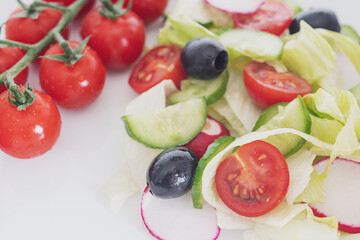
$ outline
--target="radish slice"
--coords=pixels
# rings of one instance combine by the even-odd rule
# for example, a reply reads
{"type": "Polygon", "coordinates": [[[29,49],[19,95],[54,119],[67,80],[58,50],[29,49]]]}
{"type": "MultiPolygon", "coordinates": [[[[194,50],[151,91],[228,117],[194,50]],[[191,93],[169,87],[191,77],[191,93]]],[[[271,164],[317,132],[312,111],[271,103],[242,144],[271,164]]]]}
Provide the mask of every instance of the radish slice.
{"type": "MultiPolygon", "coordinates": [[[[325,203],[310,204],[310,206],[313,210],[315,216],[320,217],[331,217],[333,216],[337,218],[339,222],[339,230],[348,233],[360,233],[360,206],[359,202],[360,198],[360,163],[348,159],[340,158],[336,158],[333,162],[330,169],[328,177],[324,180],[325,194],[326,198],[325,203]]],[[[315,164],[315,168],[318,173],[322,173],[326,169],[329,159],[330,158],[325,158],[315,164]]]]}
{"type": "Polygon", "coordinates": [[[189,142],[183,146],[188,148],[192,150],[199,158],[200,160],[205,153],[209,145],[215,141],[218,138],[225,135],[230,135],[230,133],[228,129],[220,122],[210,117],[207,117],[205,126],[199,134],[189,142]]]}
{"type": "Polygon", "coordinates": [[[237,14],[250,14],[256,12],[265,1],[266,0],[205,0],[206,3],[211,6],[223,12],[237,14]]]}
{"type": "Polygon", "coordinates": [[[141,210],[142,219],[146,227],[154,237],[160,240],[182,240],[186,239],[189,240],[193,239],[200,240],[214,240],[218,238],[220,232],[220,228],[217,225],[215,210],[211,206],[207,205],[201,210],[192,208],[191,194],[187,194],[179,198],[173,199],[162,199],[154,197],[149,191],[148,186],[142,195],[141,210]]]}

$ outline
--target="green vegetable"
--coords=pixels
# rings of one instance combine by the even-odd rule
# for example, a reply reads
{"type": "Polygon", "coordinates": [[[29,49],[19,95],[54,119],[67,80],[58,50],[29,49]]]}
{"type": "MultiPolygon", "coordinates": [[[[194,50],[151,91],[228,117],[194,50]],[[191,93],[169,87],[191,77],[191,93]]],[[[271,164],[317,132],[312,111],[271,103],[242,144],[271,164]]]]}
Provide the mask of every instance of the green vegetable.
{"type": "Polygon", "coordinates": [[[202,178],[203,172],[208,163],[210,162],[213,157],[226,148],[229,144],[235,140],[235,138],[230,136],[222,136],[217,139],[211,144],[210,144],[202,158],[200,159],[195,175],[192,187],[192,199],[194,208],[196,208],[201,209],[203,205],[204,201],[201,191],[202,187],[202,178]]]}
{"type": "Polygon", "coordinates": [[[276,0],[283,3],[288,6],[291,11],[292,11],[294,16],[300,12],[302,11],[302,9],[295,1],[291,0],[276,0]]]}
{"type": "Polygon", "coordinates": [[[181,83],[181,91],[177,92],[173,94],[168,97],[168,101],[173,104],[195,98],[201,97],[205,97],[208,105],[212,104],[218,101],[224,94],[226,90],[227,82],[228,84],[229,74],[227,70],[217,78],[212,80],[201,80],[193,79],[183,80],[181,83]]]}
{"type": "Polygon", "coordinates": [[[266,61],[277,60],[281,59],[284,44],[282,40],[278,37],[270,33],[252,30],[233,29],[228,31],[227,31],[220,35],[220,42],[227,48],[229,55],[231,61],[232,61],[239,57],[246,56],[258,61],[266,61]]]}
{"type": "Polygon", "coordinates": [[[168,148],[173,146],[182,145],[188,142],[196,136],[203,128],[206,123],[206,118],[207,114],[206,107],[206,102],[205,98],[196,98],[198,99],[193,99],[170,106],[163,109],[147,112],[136,113],[122,117],[127,132],[129,136],[138,141],[151,148],[168,148]]]}
{"type": "MultiPolygon", "coordinates": [[[[300,95],[298,97],[288,104],[284,109],[284,110],[275,116],[264,125],[257,129],[258,132],[262,132],[274,129],[281,128],[292,128],[303,132],[309,134],[311,131],[311,120],[310,115],[303,100],[300,95]]],[[[290,134],[282,134],[280,135],[272,136],[264,140],[270,143],[277,147],[286,158],[298,151],[305,144],[305,140],[301,137],[290,134]]]]}
{"type": "Polygon", "coordinates": [[[350,38],[355,42],[359,44],[360,44],[360,37],[355,29],[348,25],[343,25],[345,24],[341,25],[341,32],[340,32],[341,34],[350,38]]]}
{"type": "Polygon", "coordinates": [[[276,104],[275,104],[266,109],[260,116],[257,121],[252,131],[256,131],[257,130],[262,126],[264,125],[269,121],[275,116],[284,110],[284,107],[289,103],[285,102],[280,103],[276,104]],[[279,110],[280,108],[281,110],[281,111],[279,110]]]}

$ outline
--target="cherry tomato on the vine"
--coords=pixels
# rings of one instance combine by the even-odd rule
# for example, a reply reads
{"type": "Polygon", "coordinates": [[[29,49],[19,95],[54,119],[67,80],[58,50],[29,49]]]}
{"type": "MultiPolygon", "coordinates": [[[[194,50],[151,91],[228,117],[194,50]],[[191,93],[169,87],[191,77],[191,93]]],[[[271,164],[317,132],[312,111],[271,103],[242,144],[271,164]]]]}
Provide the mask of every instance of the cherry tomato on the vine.
{"type": "Polygon", "coordinates": [[[141,93],[149,89],[162,81],[166,79],[171,79],[179,90],[181,81],[187,78],[187,76],[183,69],[181,65],[181,61],[180,57],[182,49],[176,45],[172,44],[170,45],[162,45],[152,49],[138,61],[132,71],[131,75],[129,79],[129,84],[137,93],[141,93]]]}
{"type": "MultiPolygon", "coordinates": [[[[87,13],[87,12],[91,10],[95,3],[95,0],[90,0],[85,4],[78,14],[78,16],[82,16],[87,13]]],[[[44,0],[42,1],[49,2],[61,3],[65,6],[68,6],[74,3],[77,0],[44,0]]]]}
{"type": "MultiPolygon", "coordinates": [[[[168,0],[132,0],[132,6],[131,10],[137,14],[143,20],[145,24],[152,22],[161,16],[162,16],[165,10],[168,3],[168,0]]],[[[124,5],[124,6],[128,6],[129,0],[125,0],[124,5]]],[[[113,4],[117,2],[117,0],[112,0],[113,4]]]]}
{"type": "Polygon", "coordinates": [[[81,34],[83,39],[90,35],[92,36],[88,44],[93,49],[97,52],[107,68],[113,70],[120,70],[128,67],[139,57],[142,52],[145,41],[145,28],[142,20],[134,13],[130,11],[114,20],[110,20],[110,19],[100,15],[97,8],[89,12],[85,17],[82,25],[81,34]]]}
{"type": "Polygon", "coordinates": [[[268,32],[276,35],[280,35],[287,29],[290,24],[292,20],[292,12],[284,3],[268,0],[261,6],[259,10],[254,13],[250,14],[236,14],[232,15],[233,23],[236,28],[257,30],[262,31],[268,32]]]}
{"type": "Polygon", "coordinates": [[[0,150],[16,158],[27,159],[39,156],[50,150],[53,147],[59,136],[61,127],[61,120],[58,108],[50,96],[40,91],[34,90],[36,97],[35,102],[25,110],[20,111],[8,101],[8,92],[6,91],[0,94],[0,114],[1,118],[0,131],[0,150]]]}
{"type": "Polygon", "coordinates": [[[266,214],[278,206],[284,198],[287,192],[289,184],[289,172],[286,160],[279,150],[271,144],[258,140],[239,147],[236,152],[224,159],[219,165],[216,171],[215,178],[216,189],[222,201],[231,209],[240,215],[248,217],[257,217],[266,214]]]}
{"type": "Polygon", "coordinates": [[[287,72],[281,73],[277,72],[274,68],[270,66],[265,63],[260,63],[254,61],[244,66],[243,72],[244,78],[244,83],[248,94],[255,104],[264,109],[268,108],[268,107],[277,103],[284,102],[289,102],[296,98],[298,94],[299,95],[304,96],[312,91],[312,86],[304,79],[298,76],[291,72],[287,72]]]}
{"type": "MultiPolygon", "coordinates": [[[[6,23],[5,34],[7,39],[24,43],[29,44],[34,44],[38,42],[44,38],[51,29],[55,27],[61,18],[63,13],[58,10],[53,9],[49,8],[45,8],[39,12],[39,15],[37,19],[31,19],[30,17],[22,18],[10,18],[6,23]]],[[[62,34],[66,40],[69,35],[69,27],[67,27],[62,34]]],[[[23,8],[19,8],[10,15],[12,16],[23,11],[23,8]]]]}
{"type": "MultiPolygon", "coordinates": [[[[11,47],[2,47],[4,48],[0,48],[0,74],[7,70],[17,63],[24,55],[24,51],[22,49],[11,47]]],[[[28,74],[28,67],[27,67],[19,73],[14,79],[15,83],[19,85],[23,85],[26,83],[28,74]]],[[[0,85],[0,94],[6,90],[6,89],[5,85],[0,85]]]]}
{"type": "MultiPolygon", "coordinates": [[[[106,70],[101,60],[96,52],[87,46],[87,50],[86,55],[72,66],[68,66],[62,62],[44,58],[40,62],[39,72],[40,82],[43,90],[49,94],[60,106],[70,109],[75,109],[84,107],[92,103],[100,94],[103,88],[105,80],[106,70]]],[[[64,54],[64,50],[57,43],[50,46],[48,50],[45,52],[45,56],[64,54]]],[[[69,44],[72,49],[76,48],[80,44],[77,42],[69,42],[69,44]]]]}

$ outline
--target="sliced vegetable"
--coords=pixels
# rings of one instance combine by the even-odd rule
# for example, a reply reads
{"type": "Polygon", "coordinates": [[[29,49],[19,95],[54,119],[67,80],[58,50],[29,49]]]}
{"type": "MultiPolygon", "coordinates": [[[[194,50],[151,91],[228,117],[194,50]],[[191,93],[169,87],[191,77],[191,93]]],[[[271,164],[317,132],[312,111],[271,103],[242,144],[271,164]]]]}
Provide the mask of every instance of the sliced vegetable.
{"type": "Polygon", "coordinates": [[[203,128],[205,126],[207,113],[206,110],[206,102],[205,98],[196,98],[198,99],[193,99],[170,106],[164,109],[149,112],[145,112],[133,114],[122,117],[127,132],[129,136],[151,148],[168,148],[174,146],[185,144],[195,137],[203,128]]]}
{"type": "Polygon", "coordinates": [[[202,81],[204,80],[193,79],[183,80],[181,83],[181,91],[178,92],[168,97],[168,101],[173,104],[195,98],[201,97],[205,97],[208,105],[212,104],[218,101],[224,94],[226,90],[227,82],[228,84],[229,75],[228,71],[226,71],[217,78],[212,80],[202,81]]]}
{"type": "Polygon", "coordinates": [[[350,38],[356,42],[356,43],[360,44],[360,37],[356,30],[352,27],[350,25],[342,24],[341,26],[341,30],[340,32],[341,34],[350,38]]]}
{"type": "Polygon", "coordinates": [[[230,136],[222,136],[218,138],[211,144],[210,144],[202,158],[200,160],[198,166],[196,170],[195,176],[192,187],[192,199],[194,208],[198,208],[199,209],[203,208],[204,200],[201,192],[202,184],[202,178],[203,172],[207,164],[211,161],[214,156],[224,149],[232,142],[236,139],[235,138],[230,136]]]}
{"type": "Polygon", "coordinates": [[[249,96],[255,104],[264,109],[268,108],[270,106],[282,102],[290,102],[295,99],[298,95],[303,96],[310,93],[313,87],[304,79],[291,72],[278,72],[272,67],[266,64],[254,61],[244,66],[243,72],[244,76],[244,83],[249,96]]]}
{"type": "Polygon", "coordinates": [[[260,61],[265,61],[278,60],[281,58],[283,49],[283,41],[275,35],[263,32],[252,30],[233,29],[225,32],[220,35],[220,42],[224,44],[228,51],[230,59],[230,61],[242,56],[247,56],[255,60],[260,61]]]}
{"type": "MultiPolygon", "coordinates": [[[[344,232],[353,233],[360,233],[360,218],[359,220],[360,210],[358,200],[360,197],[360,191],[358,187],[360,183],[359,174],[360,176],[360,163],[348,159],[340,158],[336,158],[332,163],[327,177],[324,181],[325,192],[326,196],[324,203],[320,203],[310,204],[315,216],[320,217],[328,217],[335,216],[339,222],[339,230],[344,232]]],[[[315,168],[319,174],[325,171],[330,160],[328,157],[319,161],[315,164],[315,168]]]]}
{"type": "Polygon", "coordinates": [[[211,118],[212,117],[207,117],[205,126],[204,127],[199,134],[188,143],[182,146],[189,148],[200,158],[202,158],[206,151],[209,145],[214,142],[217,138],[222,137],[220,136],[230,135],[230,133],[228,129],[226,129],[224,125],[216,120],[211,118]]]}
{"type": "Polygon", "coordinates": [[[156,157],[149,166],[147,173],[147,185],[151,194],[157,197],[165,199],[177,198],[183,195],[191,189],[192,184],[199,159],[194,152],[185,147],[173,147],[165,150],[156,157]]]}
{"type": "Polygon", "coordinates": [[[359,106],[360,106],[360,84],[357,84],[357,85],[349,90],[355,97],[359,106]]]}
{"type": "MultiPolygon", "coordinates": [[[[267,131],[272,129],[281,128],[292,128],[303,132],[309,134],[311,131],[311,120],[310,115],[302,98],[299,96],[287,105],[284,110],[270,120],[256,131],[267,131]]],[[[305,140],[301,137],[290,134],[279,135],[273,136],[265,140],[273,145],[278,148],[285,157],[288,157],[299,150],[305,144],[305,140]]]]}
{"type": "Polygon", "coordinates": [[[278,0],[276,1],[281,2],[285,4],[290,8],[293,13],[293,17],[294,16],[302,11],[301,5],[300,7],[295,1],[291,0],[278,0]]]}
{"type": "Polygon", "coordinates": [[[275,1],[265,1],[257,11],[251,14],[234,14],[232,17],[235,28],[257,30],[267,32],[276,35],[280,35],[287,29],[290,24],[292,20],[292,11],[283,3],[275,1]]]}
{"type": "Polygon", "coordinates": [[[165,200],[154,197],[150,192],[148,188],[146,188],[142,196],[141,207],[141,215],[144,223],[151,235],[160,240],[182,240],[186,239],[209,240],[216,240],[220,233],[220,229],[217,225],[217,223],[214,209],[211,206],[207,205],[200,211],[191,207],[191,198],[190,193],[184,196],[176,199],[165,200]]]}
{"type": "Polygon", "coordinates": [[[289,103],[283,102],[281,103],[275,104],[266,109],[260,116],[255,125],[252,131],[256,131],[257,130],[262,126],[264,125],[274,117],[284,110],[285,106],[289,103]]]}
{"type": "Polygon", "coordinates": [[[256,12],[265,1],[266,0],[254,0],[250,1],[242,0],[235,1],[229,0],[205,0],[206,3],[215,8],[221,11],[229,13],[235,13],[248,14],[256,12]]]}

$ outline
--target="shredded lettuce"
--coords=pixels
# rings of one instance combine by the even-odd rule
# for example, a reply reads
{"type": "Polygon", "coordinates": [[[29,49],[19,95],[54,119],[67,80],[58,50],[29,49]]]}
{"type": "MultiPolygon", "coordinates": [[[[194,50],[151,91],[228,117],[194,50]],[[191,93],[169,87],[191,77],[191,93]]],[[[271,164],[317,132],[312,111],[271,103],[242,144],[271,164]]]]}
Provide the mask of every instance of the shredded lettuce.
{"type": "Polygon", "coordinates": [[[313,170],[310,176],[310,181],[308,185],[305,189],[303,193],[302,193],[296,198],[295,202],[302,203],[304,202],[309,203],[323,203],[325,200],[325,191],[323,183],[325,177],[318,174],[316,170],[313,170]]]}
{"type": "Polygon", "coordinates": [[[334,144],[337,136],[343,127],[345,125],[336,120],[332,120],[324,118],[321,118],[311,115],[312,124],[311,135],[318,138],[319,139],[330,144],[334,144]]]}
{"type": "MultiPolygon", "coordinates": [[[[290,36],[285,39],[286,41],[283,52],[282,61],[289,70],[302,77],[312,84],[318,82],[327,77],[331,69],[334,69],[336,65],[336,55],[327,41],[316,31],[303,20],[300,24],[300,31],[296,34],[290,36]]],[[[336,86],[327,86],[331,88],[336,86]]],[[[326,85],[325,83],[320,85],[326,85]]]]}
{"type": "Polygon", "coordinates": [[[198,23],[194,20],[187,16],[183,15],[177,15],[179,16],[169,17],[164,27],[160,31],[158,38],[159,44],[170,44],[172,43],[183,47],[191,40],[195,38],[202,37],[209,37],[217,39],[219,38],[212,32],[198,23]]]}

